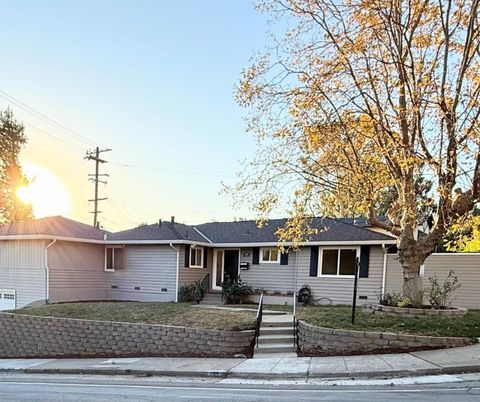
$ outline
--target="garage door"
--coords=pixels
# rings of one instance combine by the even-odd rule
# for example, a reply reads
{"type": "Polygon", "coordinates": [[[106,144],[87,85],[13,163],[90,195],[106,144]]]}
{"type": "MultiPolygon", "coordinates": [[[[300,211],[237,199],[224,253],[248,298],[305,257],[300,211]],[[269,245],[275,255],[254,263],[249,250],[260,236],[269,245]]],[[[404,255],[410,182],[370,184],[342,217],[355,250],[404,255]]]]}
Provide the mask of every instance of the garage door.
{"type": "Polygon", "coordinates": [[[7,310],[11,310],[16,308],[16,294],[15,290],[4,290],[0,289],[0,311],[7,310]]]}

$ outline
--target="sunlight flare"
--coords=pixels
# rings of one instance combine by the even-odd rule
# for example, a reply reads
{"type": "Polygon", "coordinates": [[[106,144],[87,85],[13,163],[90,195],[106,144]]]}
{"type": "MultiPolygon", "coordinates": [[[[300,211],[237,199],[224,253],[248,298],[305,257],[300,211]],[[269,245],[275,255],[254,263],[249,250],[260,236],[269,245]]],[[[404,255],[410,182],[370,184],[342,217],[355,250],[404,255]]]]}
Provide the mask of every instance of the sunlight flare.
{"type": "Polygon", "coordinates": [[[30,183],[19,187],[16,191],[16,195],[23,203],[32,205],[35,217],[37,218],[56,215],[66,215],[70,212],[71,204],[68,192],[63,184],[53,173],[46,169],[37,165],[28,162],[23,164],[23,170],[30,183]]]}

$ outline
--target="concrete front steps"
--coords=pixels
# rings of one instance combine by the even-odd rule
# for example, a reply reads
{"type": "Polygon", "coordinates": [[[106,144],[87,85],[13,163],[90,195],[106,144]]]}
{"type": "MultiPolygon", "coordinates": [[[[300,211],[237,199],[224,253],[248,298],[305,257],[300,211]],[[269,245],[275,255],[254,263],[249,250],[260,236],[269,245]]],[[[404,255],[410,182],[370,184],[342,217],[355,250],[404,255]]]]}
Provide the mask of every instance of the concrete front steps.
{"type": "Polygon", "coordinates": [[[275,315],[271,316],[264,316],[261,325],[258,343],[254,350],[254,358],[258,358],[279,357],[296,356],[296,347],[294,344],[294,338],[293,317],[290,315],[275,315]]]}
{"type": "Polygon", "coordinates": [[[200,302],[200,304],[206,305],[219,306],[223,305],[222,294],[221,292],[207,292],[204,296],[204,297],[200,302]]]}

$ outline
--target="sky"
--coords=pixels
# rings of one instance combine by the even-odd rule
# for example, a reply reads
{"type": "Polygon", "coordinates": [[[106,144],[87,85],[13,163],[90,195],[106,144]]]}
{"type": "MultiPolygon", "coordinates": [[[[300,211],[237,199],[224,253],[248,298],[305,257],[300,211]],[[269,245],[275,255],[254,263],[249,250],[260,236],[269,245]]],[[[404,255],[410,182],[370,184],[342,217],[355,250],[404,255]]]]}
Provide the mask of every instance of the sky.
{"type": "Polygon", "coordinates": [[[112,148],[110,152],[103,154],[108,163],[101,166],[101,172],[109,174],[107,185],[100,185],[100,196],[109,198],[101,203],[100,224],[110,230],[118,230],[175,216],[177,221],[193,224],[214,220],[219,221],[253,217],[248,209],[234,209],[230,198],[220,192],[223,183],[234,184],[241,160],[253,156],[255,145],[252,135],[246,132],[243,117],[247,113],[234,102],[234,87],[255,51],[260,51],[268,45],[266,16],[256,11],[250,0],[156,1],[138,0],[0,1],[2,17],[0,32],[1,63],[0,108],[11,107],[17,119],[24,123],[28,140],[20,160],[33,171],[49,171],[62,182],[72,206],[64,215],[87,223],[92,221],[88,199],[93,197],[93,183],[88,181],[88,174],[94,172],[94,163],[84,159],[86,151],[97,146],[112,148]]]}

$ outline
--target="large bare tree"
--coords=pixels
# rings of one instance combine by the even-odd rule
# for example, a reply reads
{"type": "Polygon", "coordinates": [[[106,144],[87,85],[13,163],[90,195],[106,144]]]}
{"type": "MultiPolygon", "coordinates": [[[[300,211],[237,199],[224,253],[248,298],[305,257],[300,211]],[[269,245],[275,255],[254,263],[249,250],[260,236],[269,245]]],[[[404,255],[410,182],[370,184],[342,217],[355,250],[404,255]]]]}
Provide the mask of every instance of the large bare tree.
{"type": "Polygon", "coordinates": [[[398,236],[399,259],[404,271],[404,294],[419,303],[421,286],[419,268],[451,225],[469,214],[480,196],[480,176],[479,127],[480,105],[479,0],[264,0],[257,4],[260,10],[271,14],[274,45],[263,54],[256,57],[251,67],[245,70],[237,92],[237,101],[248,109],[248,127],[258,138],[258,151],[243,172],[235,191],[242,199],[254,204],[261,217],[267,216],[277,205],[289,205],[293,220],[279,232],[281,239],[298,240],[307,233],[303,229],[309,215],[320,213],[334,215],[367,215],[371,223],[398,236]],[[417,239],[416,230],[421,219],[419,199],[428,199],[435,208],[433,226],[427,236],[417,239]],[[377,209],[385,190],[394,186],[396,197],[389,211],[389,222],[378,219],[377,209]],[[416,181],[420,178],[433,183],[430,197],[419,197],[416,181]]]}

